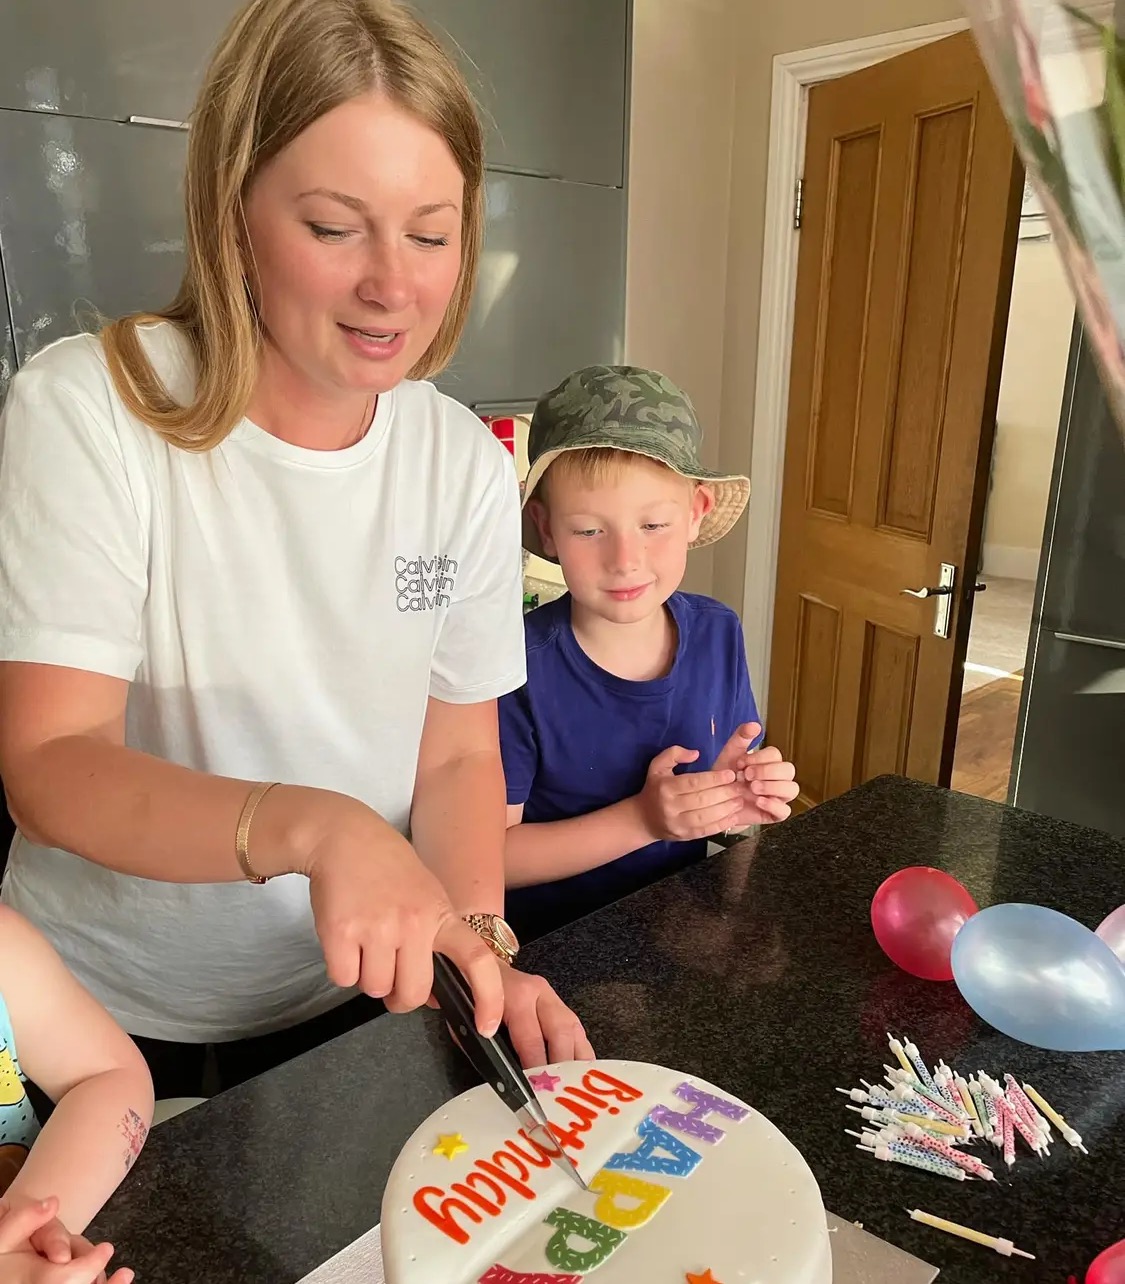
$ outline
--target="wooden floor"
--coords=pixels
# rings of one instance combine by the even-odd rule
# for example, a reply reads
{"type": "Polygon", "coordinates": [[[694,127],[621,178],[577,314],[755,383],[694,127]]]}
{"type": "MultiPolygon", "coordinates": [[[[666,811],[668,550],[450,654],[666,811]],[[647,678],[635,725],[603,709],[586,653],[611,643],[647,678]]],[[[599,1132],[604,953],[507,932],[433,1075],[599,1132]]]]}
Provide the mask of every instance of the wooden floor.
{"type": "Polygon", "coordinates": [[[965,694],[962,699],[951,785],[953,789],[980,797],[1002,802],[1006,801],[1021,689],[1021,673],[995,680],[965,694]]]}

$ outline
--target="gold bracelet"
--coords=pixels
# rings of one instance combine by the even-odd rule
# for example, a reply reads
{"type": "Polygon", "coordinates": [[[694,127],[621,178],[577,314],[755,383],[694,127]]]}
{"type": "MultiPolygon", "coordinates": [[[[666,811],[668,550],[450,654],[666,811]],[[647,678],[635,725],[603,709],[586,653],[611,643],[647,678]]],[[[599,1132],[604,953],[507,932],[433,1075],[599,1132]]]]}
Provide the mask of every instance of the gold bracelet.
{"type": "Polygon", "coordinates": [[[268,877],[258,875],[251,866],[248,851],[248,842],[251,823],[255,812],[262,798],[280,782],[263,782],[254,787],[244,803],[240,816],[236,833],[236,855],[240,866],[247,881],[257,885],[262,885],[268,881],[268,877]]]}

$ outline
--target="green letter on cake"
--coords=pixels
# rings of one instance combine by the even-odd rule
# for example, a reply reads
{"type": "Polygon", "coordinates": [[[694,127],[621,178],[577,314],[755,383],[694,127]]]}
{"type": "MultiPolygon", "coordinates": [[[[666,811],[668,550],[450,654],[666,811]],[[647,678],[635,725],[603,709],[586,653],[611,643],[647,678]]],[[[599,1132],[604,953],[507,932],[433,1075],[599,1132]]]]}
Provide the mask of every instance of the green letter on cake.
{"type": "Polygon", "coordinates": [[[557,1208],[545,1219],[546,1223],[557,1228],[546,1247],[546,1255],[551,1265],[561,1270],[586,1274],[602,1264],[626,1237],[625,1233],[565,1208],[557,1208]],[[575,1248],[570,1242],[575,1236],[589,1244],[589,1248],[575,1248]]]}

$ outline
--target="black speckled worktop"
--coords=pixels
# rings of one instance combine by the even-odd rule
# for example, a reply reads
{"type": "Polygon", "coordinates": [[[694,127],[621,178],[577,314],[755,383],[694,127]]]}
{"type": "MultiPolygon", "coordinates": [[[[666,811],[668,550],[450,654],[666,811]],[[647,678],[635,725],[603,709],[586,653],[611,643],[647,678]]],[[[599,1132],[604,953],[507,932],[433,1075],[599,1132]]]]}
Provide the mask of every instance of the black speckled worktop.
{"type": "MultiPolygon", "coordinates": [[[[871,896],[884,876],[910,863],[936,864],[962,879],[981,905],[1024,899],[1059,908],[1093,927],[1125,898],[1125,845],[1099,833],[908,781],[885,776],[527,948],[526,965],[547,975],[581,1015],[600,1054],[669,1064],[725,1087],[769,1116],[801,1148],[819,1181],[827,1208],[943,1268],[938,1284],[1079,1280],[1096,1251],[1125,1236],[1125,1054],[1064,1056],[1018,1045],[984,1028],[952,986],[916,982],[890,965],[873,941],[868,914],[871,896]],[[842,1130],[858,1121],[832,1089],[882,1074],[888,1028],[912,1035],[932,1064],[939,1057],[966,1071],[1011,1072],[1034,1083],[1085,1137],[1088,1159],[1059,1142],[1045,1162],[1023,1153],[1009,1182],[959,1184],[862,1157],[842,1130]],[[916,1207],[1011,1238],[1039,1260],[1008,1259],[909,1222],[903,1208],[916,1207]]],[[[381,1019],[156,1129],[135,1171],[99,1219],[96,1232],[117,1242],[120,1263],[136,1267],[141,1284],[291,1284],[378,1222],[384,1182],[400,1147],[424,1116],[472,1081],[432,1012],[381,1019]]]]}

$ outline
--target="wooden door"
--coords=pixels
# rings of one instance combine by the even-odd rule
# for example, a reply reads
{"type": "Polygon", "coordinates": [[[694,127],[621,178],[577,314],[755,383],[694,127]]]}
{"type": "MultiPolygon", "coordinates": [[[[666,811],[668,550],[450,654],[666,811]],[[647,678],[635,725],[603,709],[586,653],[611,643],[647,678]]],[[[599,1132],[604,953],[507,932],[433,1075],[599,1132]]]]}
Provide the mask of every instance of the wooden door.
{"type": "Polygon", "coordinates": [[[769,700],[770,738],[792,756],[807,807],[884,772],[948,782],[974,585],[1018,225],[1022,173],[1006,123],[968,32],[814,88],[810,94],[769,700]],[[948,638],[935,636],[935,598],[916,599],[903,591],[938,586],[941,563],[956,567],[948,638]]]}

